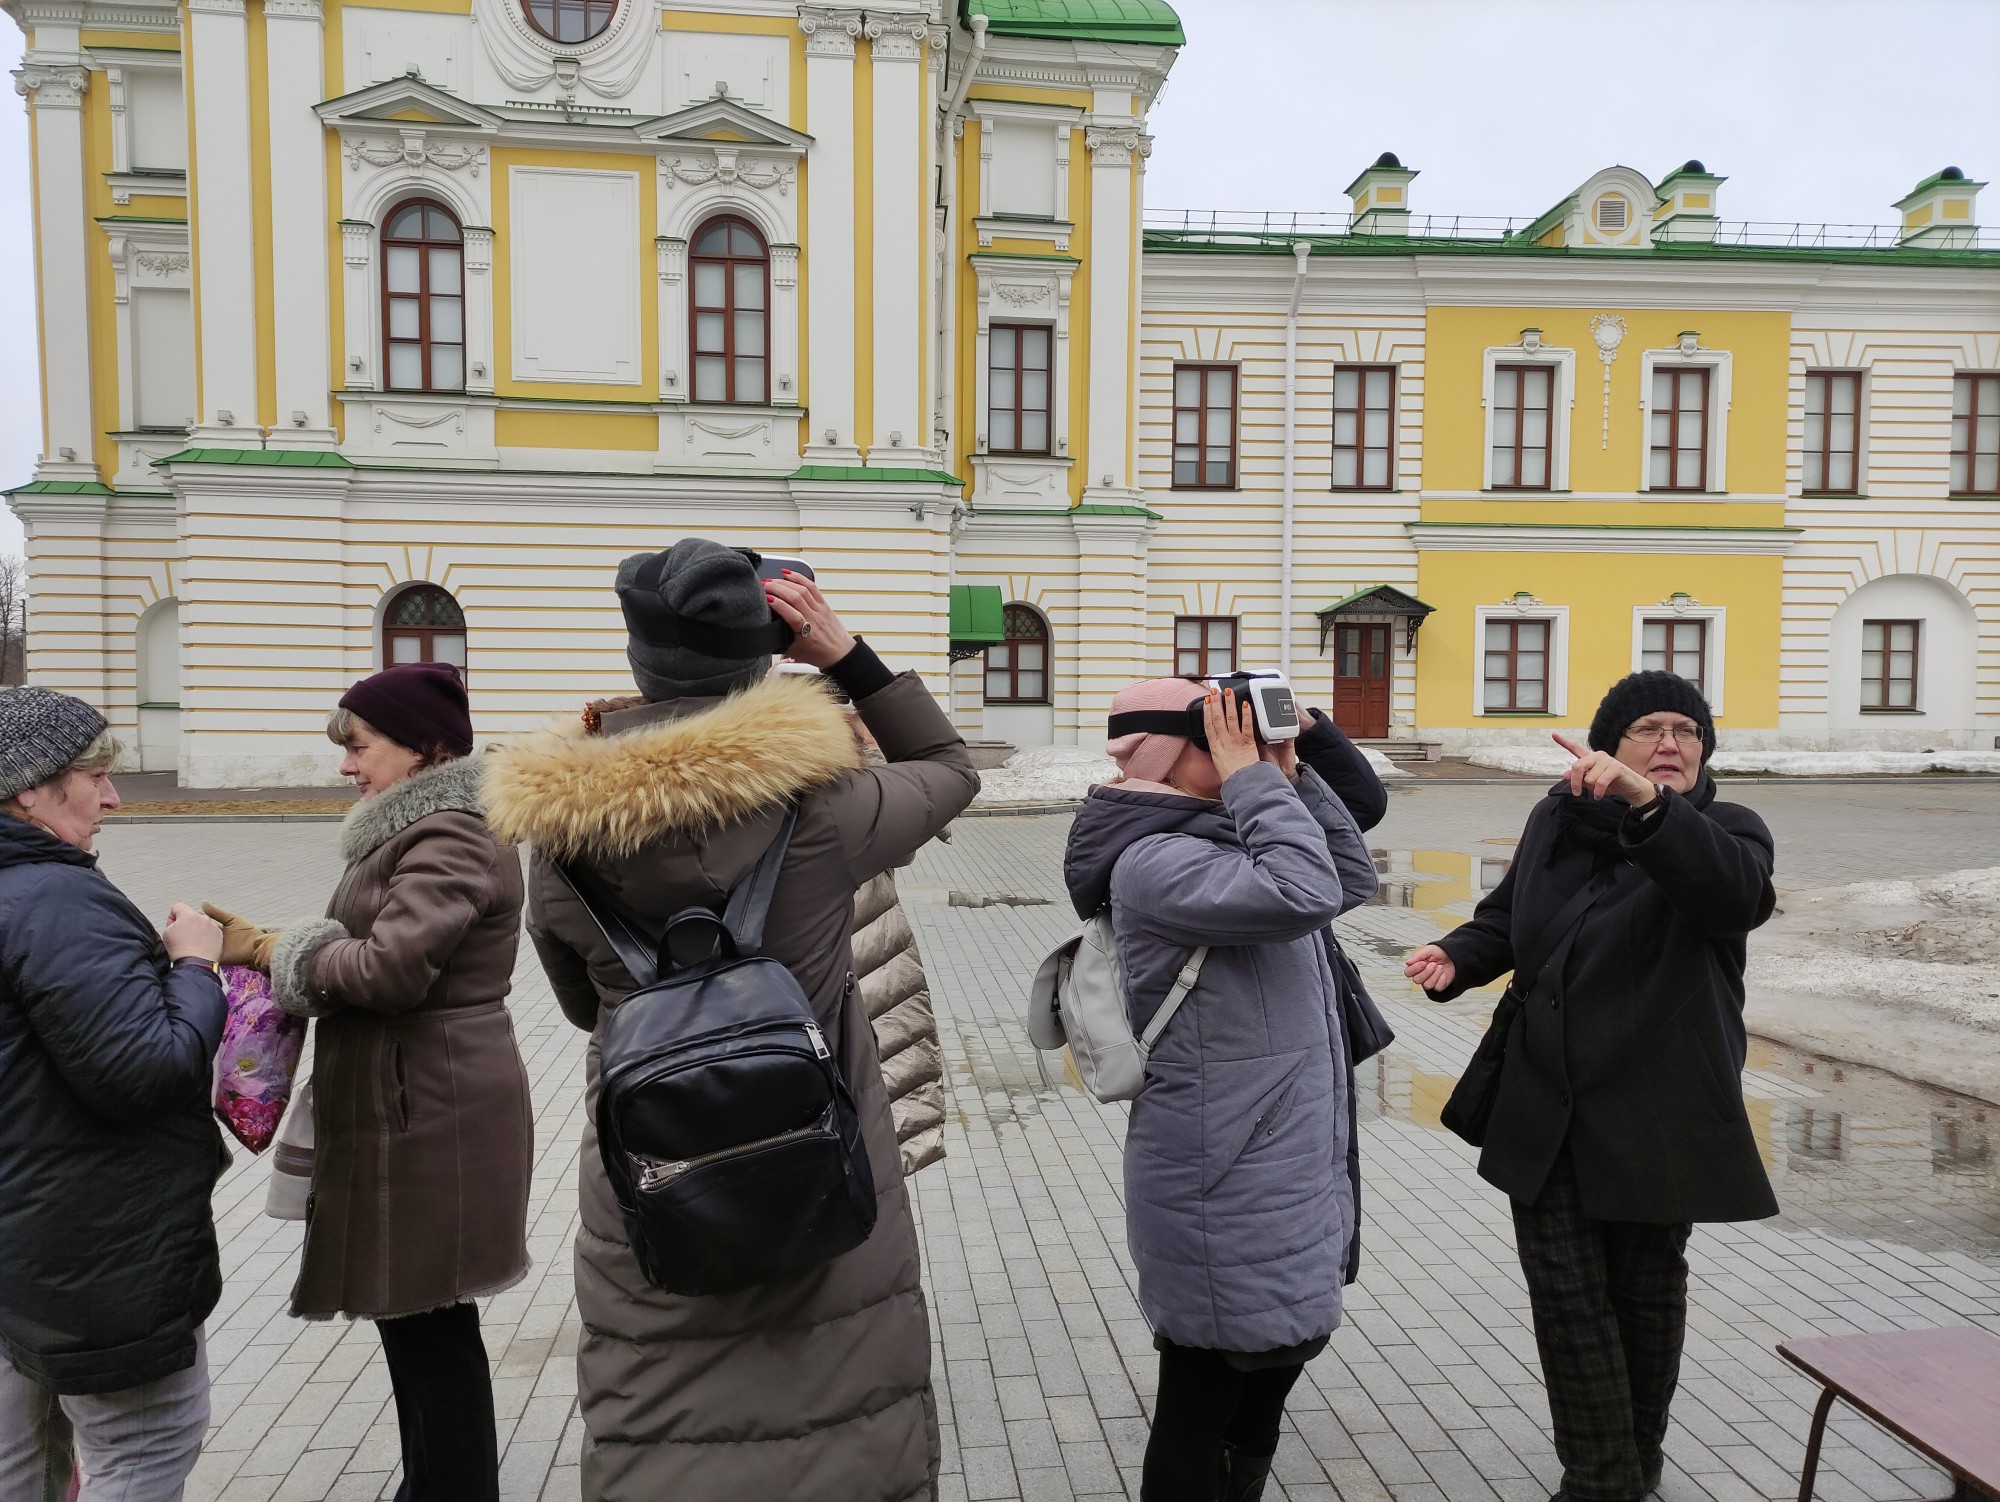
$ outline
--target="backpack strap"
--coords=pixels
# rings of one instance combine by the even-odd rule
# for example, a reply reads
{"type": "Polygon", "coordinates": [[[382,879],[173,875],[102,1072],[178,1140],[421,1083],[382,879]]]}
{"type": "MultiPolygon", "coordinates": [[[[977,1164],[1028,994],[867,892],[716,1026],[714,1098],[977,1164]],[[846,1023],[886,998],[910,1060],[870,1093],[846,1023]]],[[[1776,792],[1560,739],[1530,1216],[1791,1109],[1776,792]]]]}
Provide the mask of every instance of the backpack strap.
{"type": "Polygon", "coordinates": [[[722,919],[740,955],[753,955],[761,952],[766,921],[775,890],[798,820],[799,806],[794,802],[787,806],[776,834],[753,869],[732,891],[722,919]]]}
{"type": "Polygon", "coordinates": [[[661,967],[653,945],[642,937],[597,893],[598,900],[593,901],[594,879],[563,862],[551,861],[552,868],[594,923],[638,988],[643,989],[657,980],[661,967]]]}
{"type": "Polygon", "coordinates": [[[1162,1003],[1151,1019],[1138,1040],[1143,1053],[1149,1054],[1177,1010],[1198,981],[1201,970],[1209,953],[1209,946],[1204,945],[1194,950],[1180,971],[1162,1003]]]}

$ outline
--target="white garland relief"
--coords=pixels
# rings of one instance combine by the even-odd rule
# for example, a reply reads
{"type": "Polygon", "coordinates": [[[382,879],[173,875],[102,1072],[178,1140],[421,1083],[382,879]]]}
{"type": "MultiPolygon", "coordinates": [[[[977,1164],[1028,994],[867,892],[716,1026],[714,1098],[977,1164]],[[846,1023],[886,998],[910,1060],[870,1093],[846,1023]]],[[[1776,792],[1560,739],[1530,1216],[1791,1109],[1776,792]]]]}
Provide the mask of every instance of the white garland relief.
{"type": "Polygon", "coordinates": [[[1601,448],[1608,448],[1611,406],[1611,367],[1628,328],[1622,316],[1599,314],[1592,318],[1590,328],[1603,368],[1603,383],[1601,448]]]}
{"type": "Polygon", "coordinates": [[[782,196],[788,195],[795,178],[795,168],[789,164],[775,164],[765,169],[739,164],[735,151],[718,150],[712,163],[687,163],[679,158],[670,159],[663,164],[663,174],[670,188],[677,182],[694,188],[719,182],[726,186],[742,185],[762,191],[774,189],[782,196]]]}
{"type": "Polygon", "coordinates": [[[468,170],[471,177],[477,178],[487,159],[487,148],[482,145],[449,145],[425,142],[421,132],[405,132],[400,146],[349,138],[346,145],[350,170],[358,171],[363,163],[378,167],[404,166],[416,169],[428,165],[447,171],[468,170]]]}

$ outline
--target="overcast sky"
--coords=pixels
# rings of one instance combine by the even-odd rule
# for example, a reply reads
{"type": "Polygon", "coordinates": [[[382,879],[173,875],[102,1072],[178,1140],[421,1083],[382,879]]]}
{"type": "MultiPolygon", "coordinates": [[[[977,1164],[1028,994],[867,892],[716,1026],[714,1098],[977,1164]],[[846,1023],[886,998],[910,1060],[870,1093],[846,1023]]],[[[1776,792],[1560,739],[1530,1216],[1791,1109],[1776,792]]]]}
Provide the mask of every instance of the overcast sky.
{"type": "MultiPolygon", "coordinates": [[[[1421,172],[1411,191],[1417,212],[1535,217],[1601,167],[1621,162],[1656,180],[1691,156],[1727,178],[1719,205],[1724,219],[1875,224],[1892,222],[1891,203],[1948,163],[1983,181],[2000,172],[2000,0],[1177,0],[1190,39],[1151,123],[1156,140],[1146,183],[1151,207],[1344,212],[1343,187],[1384,149],[1421,172]]],[[[25,111],[0,104],[0,487],[26,480],[40,451],[25,111]]],[[[23,40],[11,21],[0,19],[0,63],[17,67],[23,40]]],[[[0,551],[18,551],[21,532],[11,513],[0,513],[0,551]]],[[[1986,223],[2000,222],[2000,186],[1981,205],[1986,223]]]]}

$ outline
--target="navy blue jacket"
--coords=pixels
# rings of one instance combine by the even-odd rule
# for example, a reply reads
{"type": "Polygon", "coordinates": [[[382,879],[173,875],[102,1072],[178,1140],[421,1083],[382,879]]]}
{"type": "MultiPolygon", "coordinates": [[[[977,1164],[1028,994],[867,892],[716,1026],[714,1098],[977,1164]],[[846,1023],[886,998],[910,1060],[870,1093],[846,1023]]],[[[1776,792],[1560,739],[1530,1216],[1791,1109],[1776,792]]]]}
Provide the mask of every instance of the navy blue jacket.
{"type": "Polygon", "coordinates": [[[194,1363],[195,1332],[218,1302],[222,1281],[209,1195],[227,1158],[211,1108],[213,1062],[226,1016],[221,986],[213,971],[173,967],[154,926],[97,868],[96,859],[23,821],[0,814],[0,1344],[14,1367],[51,1390],[69,1395],[116,1391],[160,1379],[194,1363]]]}

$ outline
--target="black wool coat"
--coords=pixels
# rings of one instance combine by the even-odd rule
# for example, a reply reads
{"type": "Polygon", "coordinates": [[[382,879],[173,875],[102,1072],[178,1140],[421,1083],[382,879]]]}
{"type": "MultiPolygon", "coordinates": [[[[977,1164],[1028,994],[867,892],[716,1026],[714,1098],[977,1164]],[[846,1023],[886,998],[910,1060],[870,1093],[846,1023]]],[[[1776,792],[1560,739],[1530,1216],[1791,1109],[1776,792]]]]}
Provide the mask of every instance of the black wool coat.
{"type": "Polygon", "coordinates": [[[227,1158],[211,1107],[213,1067],[226,1007],[214,971],[173,967],[153,925],[96,867],[95,858],[18,819],[0,815],[0,1345],[16,1369],[56,1393],[76,1395],[120,1391],[182,1371],[195,1361],[195,1332],[218,1302],[222,1280],[209,1196],[227,1158]]]}
{"type": "Polygon", "coordinates": [[[1746,936],[1773,913],[1773,838],[1761,818],[1746,807],[1718,801],[1707,774],[1688,796],[1664,792],[1665,807],[1650,821],[1629,810],[1607,830],[1601,851],[1559,836],[1567,787],[1560,783],[1531,813],[1511,869],[1467,922],[1438,942],[1457,966],[1454,985],[1433,997],[1443,1001],[1509,972],[1575,892],[1594,878],[1612,883],[1576,926],[1573,942],[1550,956],[1510,1033],[1498,1092],[1479,1166],[1481,1176],[1519,1202],[1534,1202],[1565,1142],[1571,1150],[1587,1215],[1594,1219],[1672,1224],[1762,1219],[1778,1211],[1744,1107],[1740,1078],[1747,1051],[1743,1019],[1746,936]]]}

